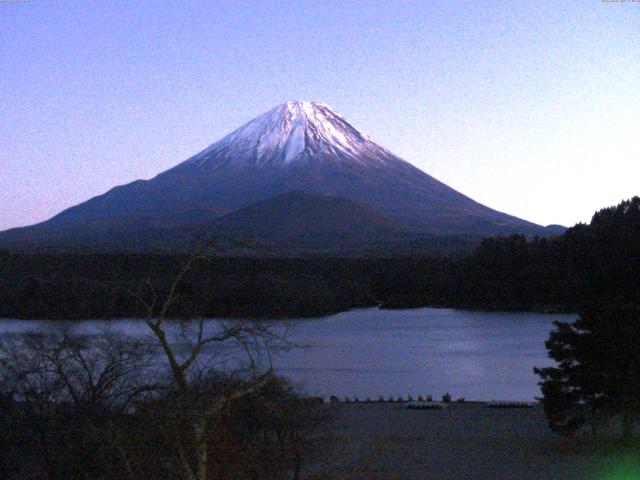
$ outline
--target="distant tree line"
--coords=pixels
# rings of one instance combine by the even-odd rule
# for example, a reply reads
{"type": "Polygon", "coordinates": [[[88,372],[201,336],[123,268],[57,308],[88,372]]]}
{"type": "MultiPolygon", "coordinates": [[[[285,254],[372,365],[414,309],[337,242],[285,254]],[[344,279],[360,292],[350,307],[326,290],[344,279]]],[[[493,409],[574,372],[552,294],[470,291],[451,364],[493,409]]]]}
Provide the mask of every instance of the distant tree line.
{"type": "Polygon", "coordinates": [[[473,255],[462,262],[465,279],[461,279],[462,290],[471,305],[479,305],[501,299],[504,303],[512,302],[515,307],[543,305],[557,305],[577,310],[584,304],[599,300],[624,304],[637,303],[640,295],[640,197],[635,197],[616,206],[598,211],[589,224],[579,224],[569,229],[561,236],[552,240],[536,239],[529,241],[517,234],[508,238],[486,239],[473,255]]]}
{"type": "MultiPolygon", "coordinates": [[[[636,197],[617,206],[597,211],[589,224],[577,224],[555,239],[528,239],[521,235],[485,239],[473,253],[458,259],[420,256],[393,256],[391,252],[377,257],[325,258],[206,258],[184,279],[176,302],[170,312],[173,316],[187,318],[196,313],[207,316],[246,317],[285,317],[322,315],[357,307],[380,305],[387,308],[438,306],[478,309],[577,311],[585,302],[600,298],[621,303],[634,303],[640,296],[640,199],[636,197]]],[[[125,254],[29,255],[0,252],[0,317],[35,318],[108,318],[145,316],[144,308],[126,292],[141,288],[151,274],[160,290],[166,289],[185,257],[181,255],[125,254]]]]}

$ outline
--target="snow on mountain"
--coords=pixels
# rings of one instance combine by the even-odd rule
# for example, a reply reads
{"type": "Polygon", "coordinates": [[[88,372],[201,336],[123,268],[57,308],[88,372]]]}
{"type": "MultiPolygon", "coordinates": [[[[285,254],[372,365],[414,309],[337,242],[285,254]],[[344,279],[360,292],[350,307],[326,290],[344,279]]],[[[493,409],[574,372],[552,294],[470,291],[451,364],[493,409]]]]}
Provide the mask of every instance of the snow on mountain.
{"type": "Polygon", "coordinates": [[[338,157],[344,160],[363,163],[366,158],[371,166],[386,164],[386,158],[392,154],[374,142],[366,135],[360,132],[342,117],[325,104],[312,102],[290,100],[257,117],[190,159],[186,162],[205,164],[213,159],[237,164],[270,165],[285,165],[299,161],[306,161],[328,157],[338,157]]]}

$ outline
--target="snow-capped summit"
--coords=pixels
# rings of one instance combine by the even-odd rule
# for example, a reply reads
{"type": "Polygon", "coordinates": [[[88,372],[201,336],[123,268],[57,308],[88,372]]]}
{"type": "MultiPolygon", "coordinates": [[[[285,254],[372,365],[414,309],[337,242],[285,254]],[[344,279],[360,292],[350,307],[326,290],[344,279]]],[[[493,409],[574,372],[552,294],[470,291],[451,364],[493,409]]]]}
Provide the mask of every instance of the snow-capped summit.
{"type": "Polygon", "coordinates": [[[290,100],[260,115],[193,157],[188,161],[206,163],[210,161],[260,165],[285,165],[299,161],[319,160],[325,158],[341,159],[345,161],[367,162],[372,165],[380,165],[385,163],[385,159],[390,153],[359,131],[326,104],[313,102],[290,100]]]}

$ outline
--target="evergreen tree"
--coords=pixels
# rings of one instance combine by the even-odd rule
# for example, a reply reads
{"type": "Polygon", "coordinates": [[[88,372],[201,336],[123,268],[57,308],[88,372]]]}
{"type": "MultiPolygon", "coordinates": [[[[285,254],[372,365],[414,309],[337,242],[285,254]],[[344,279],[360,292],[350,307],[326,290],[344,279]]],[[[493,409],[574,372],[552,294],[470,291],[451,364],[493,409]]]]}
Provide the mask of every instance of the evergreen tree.
{"type": "Polygon", "coordinates": [[[633,436],[635,424],[640,417],[640,307],[627,305],[607,306],[598,305],[585,308],[574,323],[555,322],[555,327],[546,343],[550,358],[555,360],[559,366],[533,370],[541,377],[542,403],[552,430],[563,435],[572,435],[582,426],[590,424],[595,431],[596,426],[614,418],[620,418],[624,440],[630,440],[633,436]]]}

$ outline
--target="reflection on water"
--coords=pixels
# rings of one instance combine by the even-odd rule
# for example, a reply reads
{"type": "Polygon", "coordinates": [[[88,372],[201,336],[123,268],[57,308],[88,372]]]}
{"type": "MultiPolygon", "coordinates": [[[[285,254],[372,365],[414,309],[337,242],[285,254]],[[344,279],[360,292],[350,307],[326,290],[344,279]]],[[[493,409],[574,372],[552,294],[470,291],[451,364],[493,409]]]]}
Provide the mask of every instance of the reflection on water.
{"type": "MultiPolygon", "coordinates": [[[[275,362],[277,371],[298,383],[310,394],[325,396],[334,395],[376,399],[380,396],[432,395],[436,398],[448,391],[452,396],[476,400],[506,399],[511,400],[531,400],[538,395],[537,378],[532,371],[533,367],[549,365],[544,345],[553,320],[572,321],[576,315],[557,314],[474,312],[448,309],[381,310],[372,308],[353,310],[328,317],[270,322],[287,329],[289,338],[301,347],[276,355],[275,362]]],[[[136,336],[146,335],[148,329],[142,320],[122,320],[109,322],[109,328],[136,336]]],[[[19,332],[45,327],[49,322],[0,320],[0,333],[19,332]]],[[[85,320],[79,327],[84,332],[100,334],[107,322],[85,320]]]]}

